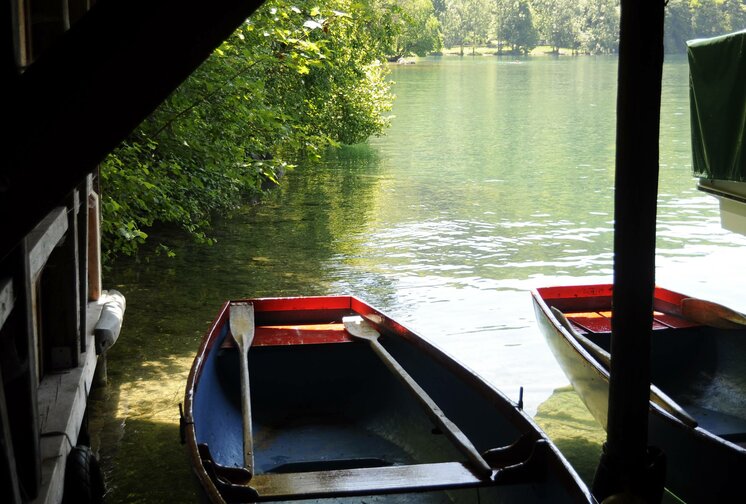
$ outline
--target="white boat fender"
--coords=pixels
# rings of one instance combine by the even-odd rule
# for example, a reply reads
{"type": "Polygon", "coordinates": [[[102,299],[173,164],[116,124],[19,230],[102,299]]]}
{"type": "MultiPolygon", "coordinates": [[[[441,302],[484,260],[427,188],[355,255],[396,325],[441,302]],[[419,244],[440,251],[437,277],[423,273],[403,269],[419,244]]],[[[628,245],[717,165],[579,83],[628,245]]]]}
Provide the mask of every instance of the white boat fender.
{"type": "Polygon", "coordinates": [[[100,315],[94,329],[96,352],[100,355],[107,351],[116,342],[121,330],[126,303],[125,297],[119,292],[115,290],[109,290],[102,298],[106,299],[100,315]]]}

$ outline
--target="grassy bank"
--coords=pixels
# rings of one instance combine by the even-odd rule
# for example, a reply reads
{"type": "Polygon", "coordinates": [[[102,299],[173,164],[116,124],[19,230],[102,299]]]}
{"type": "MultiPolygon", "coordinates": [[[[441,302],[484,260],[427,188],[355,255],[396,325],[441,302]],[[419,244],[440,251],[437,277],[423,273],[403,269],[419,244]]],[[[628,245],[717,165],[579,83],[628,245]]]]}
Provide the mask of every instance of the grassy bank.
{"type": "MultiPolygon", "coordinates": [[[[473,54],[483,56],[489,56],[498,55],[498,49],[493,46],[480,46],[473,48],[470,46],[465,46],[463,49],[465,56],[473,54]]],[[[551,46],[538,46],[531,51],[529,55],[534,56],[555,55],[551,46]]],[[[444,48],[442,52],[443,56],[459,56],[461,51],[460,47],[456,46],[451,48],[444,48]]],[[[559,54],[562,55],[571,55],[572,51],[569,49],[560,49],[559,54]]],[[[514,56],[518,54],[509,52],[503,52],[502,56],[514,56]]]]}

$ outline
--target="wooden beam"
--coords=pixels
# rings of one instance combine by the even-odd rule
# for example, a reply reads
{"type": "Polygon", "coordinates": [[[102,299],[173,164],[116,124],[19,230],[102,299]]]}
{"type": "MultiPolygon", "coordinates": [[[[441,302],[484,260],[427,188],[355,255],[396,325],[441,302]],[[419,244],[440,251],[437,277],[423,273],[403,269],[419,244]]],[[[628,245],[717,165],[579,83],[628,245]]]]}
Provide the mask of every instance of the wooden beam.
{"type": "Polygon", "coordinates": [[[36,338],[36,330],[33,299],[33,284],[31,280],[29,256],[26,239],[12,256],[13,262],[18,265],[14,278],[14,286],[19,287],[13,312],[5,325],[14,324],[9,329],[16,335],[14,352],[17,357],[13,370],[3,369],[7,373],[12,370],[12,378],[7,378],[5,384],[6,403],[13,405],[7,413],[14,446],[15,461],[20,487],[25,497],[34,498],[38,492],[41,475],[41,463],[37,398],[38,384],[36,338]]]}
{"type": "Polygon", "coordinates": [[[647,435],[650,381],[650,350],[655,272],[656,216],[659,163],[659,136],[663,43],[664,0],[622,0],[618,79],[617,110],[614,259],[613,309],[608,421],[605,450],[594,485],[594,494],[599,501],[612,494],[633,494],[650,502],[650,483],[647,479],[648,456],[647,435]],[[609,479],[603,482],[598,474],[606,474],[609,479]]]}
{"type": "Polygon", "coordinates": [[[65,207],[56,207],[46,215],[44,219],[39,222],[29,234],[26,239],[26,244],[28,252],[29,266],[29,273],[31,282],[35,282],[41,271],[51,255],[54,249],[63,237],[68,228],[68,223],[65,207]]]}
{"type": "Polygon", "coordinates": [[[261,0],[217,0],[207,3],[196,0],[110,0],[98,3],[18,78],[8,79],[7,98],[2,118],[6,132],[4,169],[0,176],[0,219],[4,224],[4,239],[0,247],[0,258],[6,256],[21,239],[142,121],[261,4],[261,0]],[[32,191],[35,204],[28,204],[32,191]]]}
{"type": "Polygon", "coordinates": [[[85,335],[87,334],[86,319],[88,296],[88,258],[89,248],[88,243],[90,239],[89,234],[89,213],[88,196],[92,191],[92,175],[88,174],[79,187],[76,215],[77,239],[77,257],[78,287],[77,291],[78,295],[77,303],[78,309],[78,331],[81,336],[80,341],[79,352],[85,352],[87,348],[85,335]]]}

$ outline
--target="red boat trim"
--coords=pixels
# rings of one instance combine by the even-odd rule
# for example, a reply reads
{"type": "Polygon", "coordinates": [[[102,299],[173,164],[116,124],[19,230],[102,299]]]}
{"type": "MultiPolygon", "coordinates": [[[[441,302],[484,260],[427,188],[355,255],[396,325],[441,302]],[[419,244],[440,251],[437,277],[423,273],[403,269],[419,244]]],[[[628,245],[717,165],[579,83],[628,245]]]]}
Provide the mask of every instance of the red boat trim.
{"type": "MultiPolygon", "coordinates": [[[[254,339],[252,345],[253,347],[295,345],[341,343],[348,343],[353,341],[348,334],[341,323],[324,324],[260,326],[256,327],[254,339]]],[[[235,348],[235,343],[232,338],[226,338],[220,348],[235,348]]]]}
{"type": "Polygon", "coordinates": [[[256,312],[275,312],[304,311],[311,310],[315,311],[349,309],[351,306],[351,296],[324,296],[322,297],[304,297],[282,298],[269,298],[240,300],[253,303],[256,312]]]}
{"type": "MultiPolygon", "coordinates": [[[[541,299],[549,306],[555,307],[564,313],[567,318],[578,328],[581,334],[589,333],[602,334],[611,333],[611,313],[610,309],[613,291],[611,284],[552,287],[535,289],[541,299]]],[[[680,329],[699,325],[682,317],[680,308],[681,302],[686,296],[657,286],[654,293],[654,308],[652,330],[680,329]]]]}

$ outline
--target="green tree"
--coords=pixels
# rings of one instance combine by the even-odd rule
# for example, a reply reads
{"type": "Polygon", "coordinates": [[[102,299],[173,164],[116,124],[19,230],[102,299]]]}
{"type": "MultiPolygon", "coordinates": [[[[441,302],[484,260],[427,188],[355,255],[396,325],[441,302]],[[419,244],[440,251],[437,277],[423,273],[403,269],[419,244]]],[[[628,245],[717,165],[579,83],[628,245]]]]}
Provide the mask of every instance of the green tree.
{"type": "Polygon", "coordinates": [[[492,8],[489,0],[446,0],[446,10],[442,22],[445,44],[449,47],[459,46],[461,54],[464,55],[464,47],[471,45],[473,54],[477,45],[484,42],[489,38],[490,28],[492,24],[492,8]]]}
{"type": "Polygon", "coordinates": [[[412,54],[423,56],[429,53],[440,51],[442,47],[442,36],[438,20],[431,0],[397,0],[380,4],[378,9],[386,13],[389,31],[387,53],[391,60],[412,54]]]}
{"type": "Polygon", "coordinates": [[[573,0],[533,0],[532,5],[534,9],[533,19],[540,38],[544,43],[552,47],[553,53],[559,53],[560,48],[577,48],[577,35],[574,20],[577,15],[577,2],[573,0]]]}
{"type": "Polygon", "coordinates": [[[726,33],[727,20],[726,11],[723,7],[725,3],[715,0],[693,0],[690,4],[692,8],[692,28],[694,37],[701,38],[712,37],[726,33]]]}
{"type": "Polygon", "coordinates": [[[726,32],[734,32],[746,29],[746,2],[743,0],[724,0],[723,7],[725,12],[726,24],[726,32]]]}
{"type": "Polygon", "coordinates": [[[104,250],[132,254],[147,237],[147,228],[158,222],[175,224],[202,241],[209,242],[209,219],[214,212],[228,210],[260,194],[268,186],[276,183],[280,174],[298,160],[317,160],[325,148],[343,143],[355,143],[384,130],[392,98],[379,43],[369,28],[379,25],[375,10],[351,0],[330,0],[324,10],[309,2],[271,1],[256,12],[230,38],[105,160],[101,166],[104,250]]]}
{"type": "Polygon", "coordinates": [[[578,1],[579,9],[579,15],[576,19],[576,25],[578,48],[581,52],[592,54],[612,53],[618,51],[619,37],[619,23],[620,13],[618,0],[582,0],[578,1]]]}
{"type": "Polygon", "coordinates": [[[741,30],[746,28],[746,4],[741,0],[669,0],[666,8],[665,29],[665,38],[664,42],[667,52],[684,52],[686,48],[686,41],[698,38],[712,37],[741,30]]]}
{"type": "Polygon", "coordinates": [[[664,45],[666,52],[673,53],[684,52],[686,48],[686,41],[692,38],[692,18],[689,0],[669,0],[666,6],[665,13],[664,36],[664,45]]]}
{"type": "Polygon", "coordinates": [[[534,25],[531,11],[527,0],[496,0],[497,35],[499,43],[504,42],[512,46],[512,51],[525,53],[530,52],[536,45],[538,41],[538,34],[534,25]]]}

